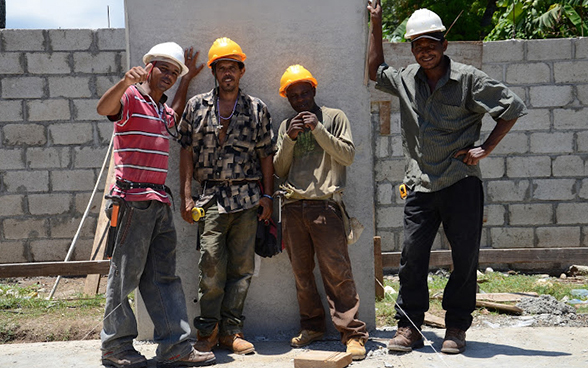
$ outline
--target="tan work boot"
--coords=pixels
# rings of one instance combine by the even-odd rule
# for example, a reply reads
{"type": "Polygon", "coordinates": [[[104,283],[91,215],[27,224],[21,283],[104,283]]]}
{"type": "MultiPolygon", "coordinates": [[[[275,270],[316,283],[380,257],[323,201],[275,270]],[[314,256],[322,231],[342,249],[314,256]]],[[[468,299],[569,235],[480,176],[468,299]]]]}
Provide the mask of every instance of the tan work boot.
{"type": "Polygon", "coordinates": [[[413,327],[398,327],[397,331],[394,337],[388,343],[388,348],[390,351],[405,352],[411,352],[413,348],[419,348],[424,345],[422,337],[419,330],[418,330],[413,327]]]}
{"type": "Polygon", "coordinates": [[[466,332],[457,328],[447,328],[445,336],[442,346],[441,352],[448,354],[456,354],[464,352],[466,347],[466,332]]]}
{"type": "Polygon", "coordinates": [[[347,341],[347,347],[346,352],[351,354],[353,360],[362,360],[365,358],[366,354],[365,344],[363,340],[356,338],[352,338],[347,341]]]}
{"type": "Polygon", "coordinates": [[[216,360],[215,355],[211,352],[200,352],[192,348],[192,351],[187,355],[177,360],[169,362],[157,362],[157,368],[164,368],[187,367],[195,367],[206,366],[216,364],[216,360]]]}
{"type": "Polygon", "coordinates": [[[307,330],[302,330],[299,335],[291,339],[290,346],[297,348],[303,347],[315,341],[322,339],[324,335],[324,332],[307,330]]]}
{"type": "Polygon", "coordinates": [[[243,355],[253,353],[255,349],[253,344],[245,340],[242,332],[237,334],[221,336],[219,340],[220,345],[233,351],[234,353],[243,355]]]}
{"type": "Polygon", "coordinates": [[[126,368],[143,368],[147,367],[147,361],[145,357],[141,354],[135,350],[127,350],[116,354],[106,353],[102,358],[102,364],[107,367],[126,368]]]}
{"type": "Polygon", "coordinates": [[[218,336],[219,332],[218,325],[217,325],[210,336],[202,336],[198,330],[197,335],[197,340],[194,344],[193,347],[197,350],[201,352],[209,352],[216,347],[219,342],[218,336]]]}

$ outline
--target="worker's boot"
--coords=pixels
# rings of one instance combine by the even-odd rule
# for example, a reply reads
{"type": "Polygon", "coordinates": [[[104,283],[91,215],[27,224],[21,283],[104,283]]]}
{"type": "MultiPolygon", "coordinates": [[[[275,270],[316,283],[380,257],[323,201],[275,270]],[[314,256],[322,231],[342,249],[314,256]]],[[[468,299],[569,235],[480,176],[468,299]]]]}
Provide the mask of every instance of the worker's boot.
{"type": "Polygon", "coordinates": [[[195,367],[206,366],[216,364],[216,359],[214,353],[210,352],[200,352],[193,348],[190,353],[177,360],[171,361],[161,361],[157,363],[157,368],[168,368],[191,367],[195,367]]]}
{"type": "Polygon", "coordinates": [[[411,352],[413,348],[419,348],[424,345],[422,337],[420,331],[413,327],[401,327],[399,326],[395,335],[388,343],[388,348],[390,351],[405,352],[411,352]]]}
{"type": "Polygon", "coordinates": [[[353,360],[361,360],[365,358],[366,354],[365,343],[362,339],[357,338],[353,338],[348,340],[346,346],[347,344],[346,352],[351,354],[353,360]]]}
{"type": "Polygon", "coordinates": [[[102,356],[102,364],[107,367],[124,368],[147,368],[147,361],[145,357],[134,349],[121,352],[114,354],[108,353],[102,356]]]}
{"type": "Polygon", "coordinates": [[[306,346],[315,341],[322,339],[324,335],[324,332],[320,331],[305,330],[301,330],[298,336],[292,338],[290,345],[293,347],[298,348],[306,346]]]}
{"type": "Polygon", "coordinates": [[[202,336],[199,330],[197,336],[197,340],[193,345],[195,349],[201,352],[207,352],[212,351],[212,349],[216,347],[219,342],[219,330],[218,325],[216,325],[211,335],[207,336],[202,336]]]}
{"type": "Polygon", "coordinates": [[[458,354],[464,352],[466,347],[466,332],[457,328],[447,328],[445,337],[442,346],[441,352],[448,354],[458,354]]]}
{"type": "Polygon", "coordinates": [[[219,340],[220,345],[233,351],[234,353],[243,355],[253,353],[255,349],[253,344],[245,340],[242,333],[238,333],[236,334],[221,336],[219,340]]]}

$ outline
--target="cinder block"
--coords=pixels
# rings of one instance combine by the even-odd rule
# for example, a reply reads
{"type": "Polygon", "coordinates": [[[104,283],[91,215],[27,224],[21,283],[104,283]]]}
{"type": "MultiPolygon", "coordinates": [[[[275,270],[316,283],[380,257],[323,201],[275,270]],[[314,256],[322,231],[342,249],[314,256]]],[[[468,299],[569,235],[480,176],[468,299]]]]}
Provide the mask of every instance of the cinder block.
{"type": "Polygon", "coordinates": [[[52,54],[40,53],[30,53],[26,54],[28,69],[29,72],[33,74],[71,74],[71,68],[68,61],[69,54],[61,52],[51,53],[52,54]]]}
{"type": "Polygon", "coordinates": [[[527,110],[527,114],[519,118],[510,131],[539,131],[543,130],[548,131],[551,126],[551,113],[549,109],[530,108],[527,110]]]}
{"type": "Polygon", "coordinates": [[[389,156],[390,155],[389,148],[390,139],[389,136],[380,136],[378,137],[373,137],[376,141],[376,145],[375,150],[377,159],[378,158],[385,158],[389,156]]]}
{"type": "Polygon", "coordinates": [[[23,108],[22,101],[18,100],[0,100],[0,111],[3,111],[0,115],[0,122],[19,122],[23,120],[23,108]]]}
{"type": "Polygon", "coordinates": [[[115,84],[122,78],[122,74],[121,76],[110,75],[108,76],[97,76],[96,79],[96,92],[99,97],[100,97],[109,89],[115,84]]]}
{"type": "Polygon", "coordinates": [[[492,152],[492,155],[505,154],[516,154],[527,153],[529,150],[528,136],[524,133],[514,132],[510,132],[505,136],[492,152]]]}
{"type": "Polygon", "coordinates": [[[93,142],[92,124],[88,123],[68,123],[66,124],[56,124],[50,125],[49,130],[53,143],[59,145],[81,145],[91,143],[93,142]]]}
{"type": "MultiPolygon", "coordinates": [[[[396,231],[377,230],[377,236],[380,236],[381,240],[381,250],[384,252],[398,251],[402,248],[398,244],[396,231]]],[[[398,268],[398,265],[395,265],[395,268],[398,268]]]]}
{"type": "Polygon", "coordinates": [[[580,239],[581,227],[553,227],[538,227],[536,231],[537,237],[537,247],[544,248],[553,248],[576,247],[580,246],[580,239]]]}
{"type": "Polygon", "coordinates": [[[551,81],[551,71],[548,64],[541,62],[537,62],[535,63],[520,63],[507,65],[506,70],[506,83],[511,84],[544,84],[551,81]]]}
{"type": "Polygon", "coordinates": [[[46,99],[44,100],[33,100],[27,101],[28,113],[28,121],[47,121],[70,120],[71,116],[68,100],[62,99],[46,99]]]}
{"type": "Polygon", "coordinates": [[[97,105],[99,100],[94,99],[80,100],[77,99],[73,101],[75,114],[75,118],[77,121],[86,120],[95,120],[93,121],[99,120],[106,119],[108,118],[102,116],[97,113],[97,105]]]}
{"type": "Polygon", "coordinates": [[[377,208],[376,213],[376,217],[377,223],[379,228],[401,228],[403,225],[403,207],[393,206],[388,206],[386,207],[381,207],[377,208]]]}
{"type": "Polygon", "coordinates": [[[588,131],[584,131],[582,132],[578,132],[577,135],[577,143],[578,151],[581,152],[588,152],[588,131]]]}
{"type": "Polygon", "coordinates": [[[510,40],[506,41],[502,41],[484,42],[482,52],[483,50],[482,64],[502,62],[509,62],[522,61],[524,57],[524,42],[520,40],[510,40]]]}
{"type": "Polygon", "coordinates": [[[377,185],[376,183],[377,189],[377,204],[380,205],[388,205],[393,203],[394,191],[394,187],[392,184],[388,183],[378,183],[377,185]]]}
{"type": "Polygon", "coordinates": [[[396,135],[391,137],[391,145],[392,151],[391,156],[394,157],[404,157],[404,152],[403,148],[402,137],[398,135],[396,135]]]}
{"type": "Polygon", "coordinates": [[[570,129],[586,130],[588,127],[588,108],[581,109],[555,109],[553,113],[554,115],[554,128],[563,130],[570,129]]]}
{"type": "Polygon", "coordinates": [[[54,192],[70,192],[91,191],[95,185],[95,176],[93,170],[64,170],[60,171],[52,171],[52,187],[54,192]]]}
{"type": "Polygon", "coordinates": [[[490,229],[490,235],[492,247],[496,249],[525,248],[530,248],[534,246],[534,233],[533,228],[527,227],[501,227],[490,229]]]}
{"type": "Polygon", "coordinates": [[[4,175],[4,184],[8,193],[18,193],[47,192],[49,189],[49,175],[48,171],[36,170],[34,171],[7,171],[4,175]]]}
{"type": "Polygon", "coordinates": [[[503,157],[495,157],[489,156],[480,161],[480,167],[482,174],[483,178],[490,178],[494,179],[503,177],[505,173],[505,163],[503,157]]]}
{"type": "Polygon", "coordinates": [[[575,50],[575,59],[585,60],[588,59],[588,38],[586,37],[582,37],[574,40],[575,50]]]}
{"type": "Polygon", "coordinates": [[[104,73],[113,74],[120,71],[116,61],[117,53],[115,52],[102,52],[95,55],[89,52],[77,52],[73,54],[74,62],[74,72],[79,73],[104,73]]]}
{"type": "Polygon", "coordinates": [[[576,179],[535,179],[533,182],[533,193],[532,195],[533,199],[557,201],[566,201],[574,199],[576,190],[575,187],[576,179]]]}
{"type": "MultiPolygon", "coordinates": [[[[90,205],[89,216],[96,217],[103,211],[102,204],[105,185],[100,185],[98,190],[95,195],[90,205]]],[[[91,197],[91,193],[85,192],[87,193],[75,193],[74,206],[74,210],[76,215],[81,215],[85,212],[91,197]]],[[[105,176],[106,173],[102,174],[105,176]]]]}
{"type": "Polygon", "coordinates": [[[71,239],[43,239],[31,241],[29,246],[33,262],[64,261],[68,251],[71,243],[71,239]]]}
{"type": "Polygon", "coordinates": [[[585,175],[584,168],[584,161],[581,156],[569,155],[555,157],[553,164],[553,175],[557,177],[582,177],[585,175]]]}
{"type": "Polygon", "coordinates": [[[559,133],[555,132],[553,133],[532,133],[530,137],[531,153],[569,153],[573,152],[574,133],[559,133]]]}
{"type": "Polygon", "coordinates": [[[400,181],[404,178],[405,170],[405,160],[401,159],[390,159],[388,160],[383,160],[376,162],[375,167],[375,181],[378,182],[385,180],[394,181],[400,181]]]}
{"type": "Polygon", "coordinates": [[[99,122],[96,122],[96,124],[98,132],[99,140],[99,144],[104,145],[108,145],[112,136],[114,128],[114,127],[113,123],[109,121],[104,117],[102,117],[103,120],[99,122]]]}
{"type": "Polygon", "coordinates": [[[18,77],[10,77],[2,79],[2,98],[5,99],[30,98],[44,98],[44,82],[42,78],[36,77],[26,77],[20,76],[18,77]]]}
{"type": "Polygon", "coordinates": [[[484,215],[485,219],[484,226],[503,226],[505,223],[505,217],[506,211],[505,206],[501,205],[485,205],[484,210],[484,215]]]}
{"type": "Polygon", "coordinates": [[[23,149],[0,149],[0,157],[2,158],[1,169],[2,171],[7,170],[22,170],[26,169],[25,162],[23,159],[23,149]]]}
{"type": "Polygon", "coordinates": [[[25,256],[25,241],[15,241],[3,240],[0,244],[0,260],[4,263],[25,263],[28,261],[25,256]]]}
{"type": "Polygon", "coordinates": [[[579,202],[575,203],[561,203],[557,205],[556,214],[556,224],[571,224],[586,225],[586,220],[588,212],[588,203],[584,202],[579,202]]]}
{"type": "Polygon", "coordinates": [[[498,81],[503,82],[504,82],[505,76],[505,69],[504,64],[490,64],[488,65],[484,65],[482,71],[484,72],[490,77],[498,81]]]}
{"type": "Polygon", "coordinates": [[[575,97],[573,93],[573,89],[571,85],[560,86],[552,85],[547,86],[533,86],[529,88],[530,101],[531,105],[536,108],[545,107],[560,107],[568,105],[574,101],[575,97]]]}
{"type": "Polygon", "coordinates": [[[539,177],[549,177],[551,174],[551,160],[549,156],[533,156],[523,157],[519,156],[517,157],[508,157],[506,162],[507,164],[507,177],[512,178],[539,177]]]}
{"type": "Polygon", "coordinates": [[[26,152],[26,159],[28,168],[33,169],[65,168],[69,167],[70,161],[70,148],[66,147],[50,147],[44,148],[29,148],[26,152]]]}
{"type": "Polygon", "coordinates": [[[57,29],[48,31],[52,51],[83,51],[87,50],[91,47],[93,40],[93,31],[88,29],[81,29],[69,30],[57,29]]]}
{"type": "Polygon", "coordinates": [[[126,50],[126,32],[124,28],[111,28],[109,29],[106,28],[102,29],[97,29],[96,31],[98,42],[98,47],[101,51],[108,50],[122,50],[122,51],[126,50]]]}
{"type": "Polygon", "coordinates": [[[45,145],[47,141],[45,127],[38,124],[26,123],[28,124],[9,124],[4,126],[3,131],[3,144],[7,146],[36,146],[45,145]]]}
{"type": "Polygon", "coordinates": [[[577,93],[577,97],[580,101],[582,105],[587,106],[588,106],[588,84],[584,84],[582,85],[578,84],[577,86],[576,84],[577,93]]]}
{"type": "Polygon", "coordinates": [[[583,199],[588,199],[588,179],[583,179],[581,183],[581,189],[580,187],[579,197],[583,199]]]}
{"type": "Polygon", "coordinates": [[[20,53],[13,52],[15,53],[0,53],[0,74],[20,74],[24,73],[24,68],[20,61],[20,53]]]}
{"type": "Polygon", "coordinates": [[[70,210],[72,199],[72,195],[68,193],[64,194],[54,193],[44,193],[46,194],[28,195],[29,207],[29,212],[33,215],[41,216],[42,215],[60,215],[66,213],[70,210]]]}
{"type": "Polygon", "coordinates": [[[74,166],[76,169],[85,168],[100,168],[104,160],[104,158],[108,152],[106,147],[98,149],[91,147],[75,147],[74,150],[75,157],[74,162],[74,166]]]}
{"type": "Polygon", "coordinates": [[[5,239],[14,240],[37,238],[44,238],[48,236],[48,230],[46,220],[41,218],[15,219],[8,218],[3,221],[4,233],[5,239]]]}
{"type": "MultiPolygon", "coordinates": [[[[52,238],[66,238],[73,239],[79,228],[81,217],[72,217],[70,214],[65,216],[52,216],[50,220],[50,233],[52,238]]],[[[96,226],[96,218],[87,217],[84,222],[80,231],[78,239],[93,239],[96,226]]]]}
{"type": "Polygon", "coordinates": [[[540,60],[551,60],[572,59],[572,39],[557,38],[558,39],[526,40],[527,52],[527,60],[533,61],[540,60]]]}
{"type": "MultiPolygon", "coordinates": [[[[24,214],[23,205],[24,195],[0,195],[0,201],[3,203],[0,207],[0,217],[20,216],[24,214]]],[[[2,259],[0,256],[0,260],[2,259]]]]}
{"type": "Polygon", "coordinates": [[[487,181],[487,191],[488,203],[515,202],[520,202],[530,198],[530,192],[529,182],[525,180],[518,181],[502,180],[495,181],[487,181]]]}
{"type": "Polygon", "coordinates": [[[531,204],[513,204],[509,205],[509,225],[544,225],[553,223],[553,204],[537,203],[533,203],[531,204]]]}
{"type": "Polygon", "coordinates": [[[4,43],[4,51],[45,51],[45,39],[43,30],[35,30],[13,29],[6,29],[2,31],[4,43]]]}
{"type": "Polygon", "coordinates": [[[588,61],[582,60],[575,60],[568,62],[558,62],[554,63],[554,83],[576,83],[579,81],[588,81],[588,61]]]}
{"type": "Polygon", "coordinates": [[[92,97],[92,93],[90,89],[90,77],[80,77],[62,76],[60,77],[48,77],[49,90],[49,94],[51,98],[60,97],[83,98],[88,98],[92,97]]]}

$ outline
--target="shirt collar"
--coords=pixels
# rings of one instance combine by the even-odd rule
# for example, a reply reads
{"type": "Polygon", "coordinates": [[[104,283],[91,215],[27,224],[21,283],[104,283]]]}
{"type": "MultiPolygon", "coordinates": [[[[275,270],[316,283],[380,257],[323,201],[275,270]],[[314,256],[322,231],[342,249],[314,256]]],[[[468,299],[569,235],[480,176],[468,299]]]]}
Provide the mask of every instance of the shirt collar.
{"type": "MultiPolygon", "coordinates": [[[[142,85],[143,84],[136,84],[135,86],[139,93],[147,98],[148,94],[142,85]]],[[[165,104],[168,98],[167,95],[163,94],[160,100],[159,101],[160,104],[165,104]]]]}

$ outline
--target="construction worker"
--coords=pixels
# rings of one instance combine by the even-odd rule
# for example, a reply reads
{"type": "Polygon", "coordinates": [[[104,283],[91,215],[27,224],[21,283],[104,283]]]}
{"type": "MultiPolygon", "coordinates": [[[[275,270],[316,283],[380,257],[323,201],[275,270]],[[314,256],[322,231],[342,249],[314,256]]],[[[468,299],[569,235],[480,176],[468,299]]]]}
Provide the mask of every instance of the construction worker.
{"type": "Polygon", "coordinates": [[[382,42],[382,8],[378,2],[368,6],[371,16],[372,28],[369,53],[369,75],[379,89],[398,97],[400,102],[401,124],[404,152],[407,162],[404,183],[408,189],[404,210],[404,238],[399,271],[400,287],[396,305],[398,326],[395,337],[388,342],[388,350],[406,352],[423,345],[420,329],[429,306],[427,279],[430,250],[441,222],[452,249],[453,270],[444,291],[442,306],[446,311],[445,320],[446,332],[441,351],[450,354],[462,353],[466,346],[466,332],[471,324],[476,302],[477,271],[482,225],[484,199],[479,162],[490,154],[519,118],[527,112],[523,101],[504,85],[474,67],[456,62],[444,55],[448,44],[444,34],[445,28],[438,15],[426,9],[416,10],[407,21],[405,38],[411,41],[411,50],[417,63],[396,70],[384,62],[382,42]],[[477,145],[484,114],[488,113],[497,123],[481,145],[477,145]]]}
{"type": "Polygon", "coordinates": [[[177,43],[168,42],[154,45],[143,58],[146,67],[136,66],[126,72],[123,78],[107,91],[98,102],[97,112],[114,122],[114,157],[116,182],[111,189],[111,195],[122,200],[123,206],[107,283],[105,315],[101,334],[102,346],[102,362],[105,366],[121,368],[147,367],[147,359],[133,348],[133,339],[137,337],[136,319],[128,301],[128,295],[138,287],[154,326],[154,339],[158,346],[156,353],[158,367],[201,366],[215,363],[214,353],[196,351],[188,340],[190,333],[184,294],[180,279],[176,274],[176,235],[170,203],[169,188],[165,186],[168,164],[169,142],[172,137],[177,135],[175,109],[182,110],[187,89],[191,79],[199,73],[203,66],[196,67],[196,55],[191,48],[185,51],[177,43]],[[166,92],[181,76],[182,80],[171,108],[166,104],[166,92]]]}
{"type": "Polygon", "coordinates": [[[201,313],[193,322],[198,331],[195,347],[202,351],[209,351],[219,344],[238,354],[249,354],[255,351],[254,345],[243,338],[243,308],[254,270],[255,244],[257,221],[270,219],[273,206],[273,157],[275,150],[270,115],[266,106],[260,99],[247,95],[238,87],[245,72],[245,54],[237,43],[228,38],[218,38],[209,49],[208,65],[218,86],[209,92],[197,95],[189,100],[180,123],[181,144],[180,163],[180,179],[181,211],[183,219],[189,223],[194,223],[190,212],[195,206],[205,208],[205,218],[199,222],[201,251],[199,266],[200,274],[199,295],[201,313]],[[191,190],[192,178],[200,184],[201,191],[194,201],[191,190]]]}
{"type": "Polygon", "coordinates": [[[346,182],[346,167],[352,164],[355,152],[349,121],[344,112],[338,109],[318,106],[315,102],[317,82],[310,72],[300,65],[292,65],[286,70],[281,79],[279,94],[287,98],[296,115],[283,121],[279,127],[277,143],[278,151],[274,159],[274,166],[277,176],[285,180],[282,186],[286,197],[283,208],[283,222],[284,240],[295,277],[301,329],[299,335],[291,339],[291,346],[300,348],[322,338],[326,328],[325,313],[313,274],[315,254],[319,266],[333,322],[354,361],[364,359],[366,354],[365,343],[368,338],[365,323],[358,319],[359,298],[354,281],[348,251],[347,237],[343,219],[346,214],[341,205],[341,198],[346,182]]]}

